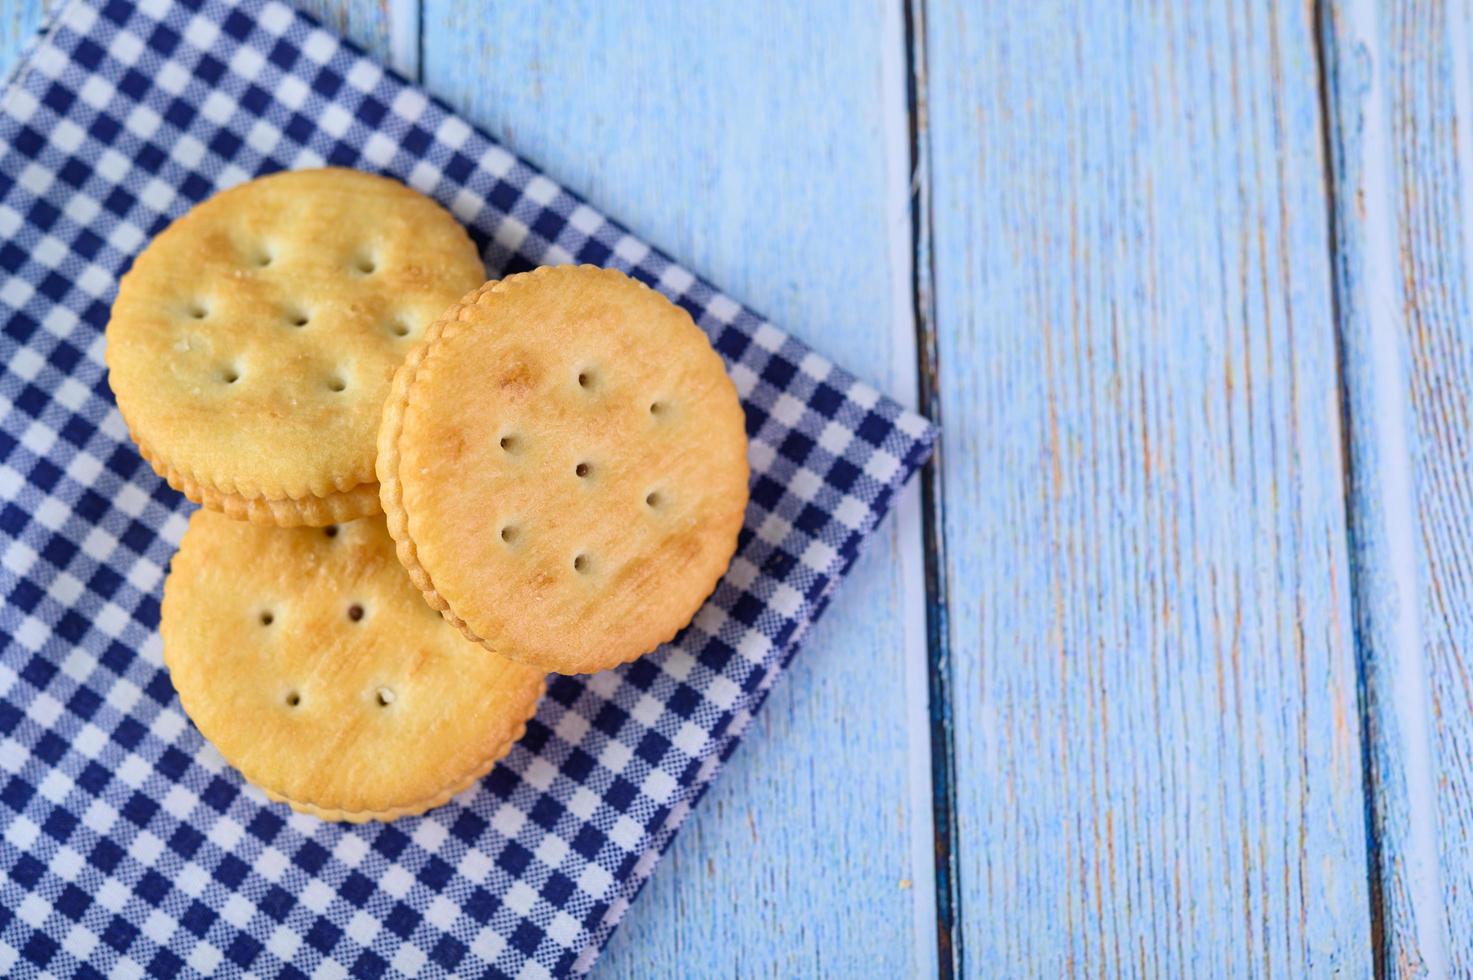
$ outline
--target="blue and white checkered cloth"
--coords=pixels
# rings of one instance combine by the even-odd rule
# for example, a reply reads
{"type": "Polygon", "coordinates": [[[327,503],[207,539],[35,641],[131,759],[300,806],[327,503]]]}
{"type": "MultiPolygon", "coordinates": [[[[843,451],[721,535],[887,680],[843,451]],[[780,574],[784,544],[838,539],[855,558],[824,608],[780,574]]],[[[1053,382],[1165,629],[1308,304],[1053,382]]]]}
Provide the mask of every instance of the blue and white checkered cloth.
{"type": "Polygon", "coordinates": [[[929,452],[936,433],[927,424],[673,263],[403,80],[277,0],[68,1],[33,45],[0,100],[0,976],[115,977],[258,973],[276,976],[466,974],[531,978],[585,972],[892,501],[929,452]],[[714,596],[673,644],[628,667],[590,677],[556,678],[521,744],[480,784],[433,813],[383,826],[333,826],[271,804],[233,772],[185,719],[162,664],[157,629],[161,583],[189,510],[134,452],[105,382],[102,334],[118,277],[151,236],[197,201],[261,172],[331,164],[387,173],[440,200],[471,228],[494,274],[574,260],[616,266],[652,284],[688,310],[725,358],[743,400],[751,439],[752,497],[737,556],[714,596]]]}

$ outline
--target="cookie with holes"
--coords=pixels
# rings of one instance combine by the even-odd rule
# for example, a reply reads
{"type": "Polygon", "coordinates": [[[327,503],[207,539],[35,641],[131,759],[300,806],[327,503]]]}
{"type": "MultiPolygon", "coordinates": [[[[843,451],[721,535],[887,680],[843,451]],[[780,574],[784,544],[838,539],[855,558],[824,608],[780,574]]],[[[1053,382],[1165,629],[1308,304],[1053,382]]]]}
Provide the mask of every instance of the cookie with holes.
{"type": "Polygon", "coordinates": [[[159,474],[192,500],[236,518],[277,525],[321,525],[372,514],[379,509],[373,465],[376,427],[393,372],[433,317],[485,278],[478,251],[460,224],[434,201],[390,179],[343,168],[277,173],[234,187],[196,206],[154,238],[122,280],[106,332],[106,358],[116,402],[142,454],[159,474]]]}
{"type": "Polygon", "coordinates": [[[272,799],[329,820],[389,820],[438,806],[485,774],[522,734],[543,689],[544,672],[487,654],[429,609],[399,563],[381,515],[326,528],[270,528],[237,521],[204,509],[194,512],[165,584],[160,627],[166,664],[185,711],[226,760],[272,799]]]}
{"type": "Polygon", "coordinates": [[[543,268],[484,285],[436,320],[396,374],[380,431],[377,469],[384,509],[402,561],[432,606],[487,650],[552,672],[585,673],[627,662],[672,639],[710,595],[732,558],[747,502],[748,466],[743,410],[718,354],[683,309],[618,271],[587,267],[543,268]]]}

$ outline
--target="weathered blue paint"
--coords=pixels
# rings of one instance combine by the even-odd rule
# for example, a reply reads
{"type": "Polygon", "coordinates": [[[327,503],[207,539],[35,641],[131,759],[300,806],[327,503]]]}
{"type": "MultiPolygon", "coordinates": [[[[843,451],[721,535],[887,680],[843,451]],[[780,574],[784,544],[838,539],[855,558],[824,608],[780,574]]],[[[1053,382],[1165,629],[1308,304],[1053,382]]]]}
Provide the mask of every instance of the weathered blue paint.
{"type": "Polygon", "coordinates": [[[0,7],[0,77],[8,75],[17,57],[36,32],[43,15],[43,5],[35,0],[21,0],[21,2],[8,3],[0,7]]]}
{"type": "Polygon", "coordinates": [[[1331,285],[1313,31],[1309,5],[1131,5],[1116,3],[977,4],[928,1],[930,141],[949,577],[966,964],[975,975],[1364,976],[1370,972],[1370,927],[1331,285]]]}
{"type": "Polygon", "coordinates": [[[1334,192],[1346,413],[1350,422],[1358,636],[1367,688],[1376,880],[1385,926],[1379,964],[1386,976],[1466,976],[1473,971],[1473,732],[1473,622],[1468,612],[1473,593],[1467,570],[1473,502],[1467,483],[1468,392],[1473,391],[1473,352],[1468,345],[1473,134],[1466,5],[1349,0],[1329,5],[1323,23],[1334,138],[1334,192]]]}

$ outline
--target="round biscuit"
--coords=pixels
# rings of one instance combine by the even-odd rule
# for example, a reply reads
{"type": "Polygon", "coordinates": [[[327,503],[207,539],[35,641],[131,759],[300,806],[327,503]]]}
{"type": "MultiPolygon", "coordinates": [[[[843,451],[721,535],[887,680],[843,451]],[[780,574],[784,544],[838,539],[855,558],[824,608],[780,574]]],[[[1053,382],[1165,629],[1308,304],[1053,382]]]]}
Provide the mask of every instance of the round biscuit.
{"type": "Polygon", "coordinates": [[[543,672],[488,654],[443,621],[404,574],[381,514],[338,526],[288,528],[262,527],[202,509],[193,514],[165,584],[160,627],[166,665],[187,715],[228,761],[270,798],[328,820],[389,820],[438,806],[485,774],[522,734],[544,687],[543,672]]]}
{"type": "Polygon", "coordinates": [[[106,333],[106,360],[117,405],[143,455],[160,475],[197,503],[259,524],[319,524],[365,516],[379,510],[373,466],[377,425],[393,372],[433,318],[485,277],[480,255],[464,228],[439,204],[391,179],[340,168],[276,173],[232,188],[199,204],[154,238],[121,281],[106,333]]]}
{"type": "Polygon", "coordinates": [[[721,360],[687,313],[654,291],[614,270],[585,266],[542,268],[482,286],[432,324],[395,376],[379,435],[378,474],[381,498],[401,560],[430,603],[469,637],[502,656],[558,673],[586,673],[628,662],[672,639],[713,591],[734,553],[748,498],[747,442],[742,407],[721,360]]]}

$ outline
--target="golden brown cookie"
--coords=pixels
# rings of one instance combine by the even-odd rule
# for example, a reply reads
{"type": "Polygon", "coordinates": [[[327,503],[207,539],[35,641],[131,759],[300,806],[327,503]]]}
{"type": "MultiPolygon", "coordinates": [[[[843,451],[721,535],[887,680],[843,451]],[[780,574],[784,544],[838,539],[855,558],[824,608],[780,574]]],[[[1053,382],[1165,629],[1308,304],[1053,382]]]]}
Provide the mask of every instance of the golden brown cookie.
{"type": "Polygon", "coordinates": [[[129,430],[153,468],[190,499],[236,518],[278,525],[323,524],[363,516],[379,510],[373,466],[376,429],[392,373],[431,320],[485,277],[480,257],[464,229],[438,204],[393,180],[345,169],[277,173],[227,190],[195,207],[157,236],[123,277],[106,334],[110,384],[129,430]]]}
{"type": "Polygon", "coordinates": [[[396,558],[382,515],[324,528],[272,528],[235,521],[209,510],[195,511],[165,583],[160,629],[166,664],[185,711],[225,758],[272,799],[329,820],[388,820],[438,806],[488,772],[522,734],[543,688],[543,672],[493,656],[467,640],[427,606],[396,558]]]}
{"type": "Polygon", "coordinates": [[[477,289],[435,322],[395,376],[379,437],[378,475],[382,500],[401,560],[432,606],[487,650],[560,674],[591,672],[632,660],[674,637],[710,594],[732,558],[747,499],[748,467],[743,412],[721,360],[684,310],[620,272],[585,266],[536,269],[477,289]]]}

